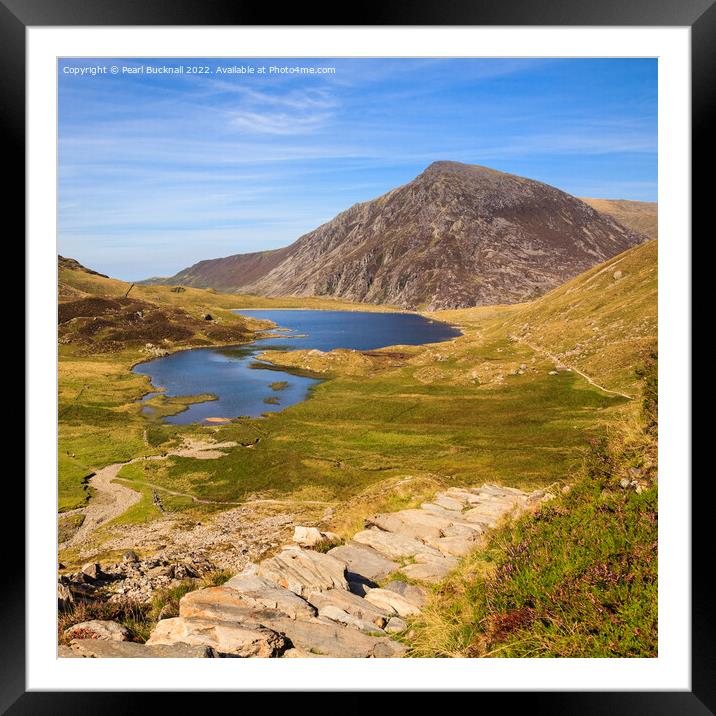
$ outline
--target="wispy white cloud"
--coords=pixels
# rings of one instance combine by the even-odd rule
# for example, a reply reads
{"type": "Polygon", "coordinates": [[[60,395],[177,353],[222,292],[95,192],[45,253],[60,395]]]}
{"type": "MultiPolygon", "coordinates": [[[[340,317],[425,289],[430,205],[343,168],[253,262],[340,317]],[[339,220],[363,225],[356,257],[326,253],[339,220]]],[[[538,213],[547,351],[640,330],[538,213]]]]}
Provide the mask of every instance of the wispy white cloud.
{"type": "Polygon", "coordinates": [[[232,116],[232,126],[250,133],[281,135],[305,134],[315,132],[323,128],[330,121],[332,114],[324,112],[300,114],[281,112],[268,113],[264,112],[238,111],[232,116]]]}

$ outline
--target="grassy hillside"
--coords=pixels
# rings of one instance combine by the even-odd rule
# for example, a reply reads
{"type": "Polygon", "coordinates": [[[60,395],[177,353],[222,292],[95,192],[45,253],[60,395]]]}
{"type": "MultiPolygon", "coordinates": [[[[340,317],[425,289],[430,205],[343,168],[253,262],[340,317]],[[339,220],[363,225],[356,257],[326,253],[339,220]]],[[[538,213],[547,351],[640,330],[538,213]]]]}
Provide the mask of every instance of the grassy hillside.
{"type": "Polygon", "coordinates": [[[626,200],[620,200],[589,198],[582,198],[583,201],[602,213],[609,214],[623,225],[644,234],[652,239],[658,239],[658,204],[654,202],[646,202],[626,200]]]}
{"type": "Polygon", "coordinates": [[[185,286],[153,285],[133,284],[101,275],[82,268],[80,270],[68,268],[61,264],[59,270],[60,301],[67,296],[74,298],[80,297],[85,293],[90,295],[117,298],[123,297],[131,287],[130,297],[185,309],[195,316],[200,316],[210,310],[221,311],[244,308],[303,308],[333,310],[384,311],[401,310],[388,306],[378,306],[371,304],[362,304],[321,297],[284,297],[272,298],[257,296],[220,293],[213,289],[204,289],[185,286]]]}
{"type": "Polygon", "coordinates": [[[625,252],[579,276],[531,303],[516,306],[443,312],[434,315],[477,328],[497,324],[509,335],[543,355],[553,357],[555,361],[582,371],[608,389],[634,394],[637,389],[634,366],[643,361],[657,341],[658,311],[658,242],[650,241],[625,252]]]}
{"type": "Polygon", "coordinates": [[[658,607],[657,591],[658,513],[656,414],[657,394],[657,365],[652,356],[639,372],[642,378],[642,411],[612,426],[600,440],[593,441],[569,491],[543,506],[535,518],[527,517],[494,533],[486,546],[463,560],[458,570],[433,592],[429,605],[411,626],[411,655],[423,657],[657,657],[658,607]]]}

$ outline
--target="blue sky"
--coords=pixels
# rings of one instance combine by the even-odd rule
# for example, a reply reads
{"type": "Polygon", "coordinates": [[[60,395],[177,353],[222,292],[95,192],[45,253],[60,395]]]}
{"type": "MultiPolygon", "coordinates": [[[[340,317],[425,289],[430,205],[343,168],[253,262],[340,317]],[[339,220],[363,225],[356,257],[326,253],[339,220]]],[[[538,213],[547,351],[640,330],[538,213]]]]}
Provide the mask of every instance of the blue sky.
{"type": "Polygon", "coordinates": [[[59,252],[101,272],[128,280],[171,274],[199,260],[285,246],[354,203],[371,199],[417,176],[432,161],[445,159],[485,165],[543,181],[577,196],[657,200],[657,61],[652,59],[326,59],[134,60],[60,60],[59,65],[59,252]],[[208,66],[211,74],[110,74],[110,67],[208,66]],[[334,74],[258,74],[261,66],[335,67],[334,74]],[[217,74],[218,66],[254,67],[254,74],[217,74]],[[89,74],[92,67],[105,67],[108,73],[89,74]]]}

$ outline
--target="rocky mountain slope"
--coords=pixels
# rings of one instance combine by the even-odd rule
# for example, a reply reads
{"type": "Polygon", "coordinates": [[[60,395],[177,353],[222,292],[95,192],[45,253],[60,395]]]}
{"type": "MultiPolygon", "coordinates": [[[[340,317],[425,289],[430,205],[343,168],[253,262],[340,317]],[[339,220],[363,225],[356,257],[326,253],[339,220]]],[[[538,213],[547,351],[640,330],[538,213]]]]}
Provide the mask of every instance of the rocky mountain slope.
{"type": "Polygon", "coordinates": [[[620,224],[611,216],[600,213],[582,201],[546,184],[483,167],[452,162],[435,162],[411,182],[376,199],[355,205],[284,249],[202,261],[168,279],[152,279],[148,282],[215,288],[224,291],[264,295],[331,296],[361,302],[391,304],[407,308],[440,309],[525,301],[540,295],[597,264],[644,240],[645,236],[620,224]]]}

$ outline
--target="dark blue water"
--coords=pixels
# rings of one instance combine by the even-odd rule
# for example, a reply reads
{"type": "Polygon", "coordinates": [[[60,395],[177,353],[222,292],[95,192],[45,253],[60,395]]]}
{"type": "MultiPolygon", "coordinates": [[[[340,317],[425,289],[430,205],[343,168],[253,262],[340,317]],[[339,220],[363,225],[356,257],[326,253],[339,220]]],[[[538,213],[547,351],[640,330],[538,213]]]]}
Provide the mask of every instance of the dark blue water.
{"type": "Polygon", "coordinates": [[[205,394],[215,395],[218,399],[190,405],[184,412],[165,418],[168,423],[183,424],[203,421],[210,417],[231,418],[242,416],[259,416],[264,413],[278,411],[305,399],[309,390],[318,380],[282,371],[272,370],[256,358],[262,351],[277,350],[316,349],[327,351],[339,348],[370,350],[393,345],[417,345],[443,341],[461,335],[458,330],[447,324],[430,320],[414,314],[299,310],[240,310],[239,314],[272,321],[282,329],[280,338],[266,338],[238,346],[193,349],[176,353],[135,366],[134,372],[149,376],[154,388],[164,388],[167,396],[183,396],[205,394]],[[289,385],[280,390],[273,390],[270,384],[283,381],[289,385]]]}

